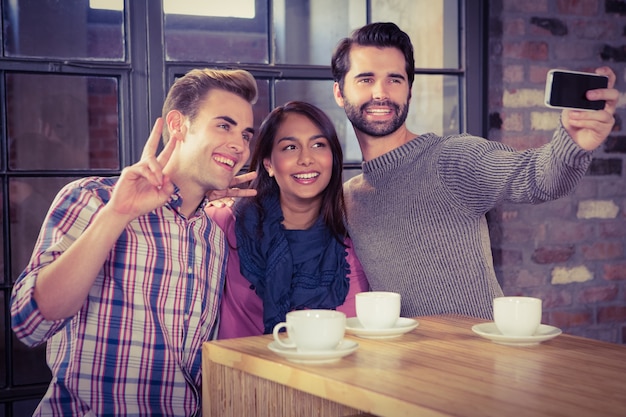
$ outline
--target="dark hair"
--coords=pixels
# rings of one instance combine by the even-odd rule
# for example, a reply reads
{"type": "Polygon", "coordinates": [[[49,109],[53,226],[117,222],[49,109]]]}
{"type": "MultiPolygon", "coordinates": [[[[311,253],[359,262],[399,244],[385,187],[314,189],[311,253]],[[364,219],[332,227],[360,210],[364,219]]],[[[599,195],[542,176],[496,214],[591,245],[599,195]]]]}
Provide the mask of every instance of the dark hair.
{"type": "MultiPolygon", "coordinates": [[[[211,90],[219,89],[236,94],[251,104],[256,102],[258,94],[256,80],[247,70],[224,70],[208,69],[193,69],[175,81],[168,93],[162,109],[163,119],[172,110],[178,110],[193,123],[196,117],[202,102],[211,90]]],[[[169,139],[169,129],[163,129],[163,139],[165,144],[169,139]]]]}
{"type": "Polygon", "coordinates": [[[260,127],[255,148],[251,156],[250,171],[257,171],[257,176],[249,187],[257,190],[257,195],[251,199],[256,205],[262,221],[264,217],[261,202],[266,196],[280,193],[279,187],[275,179],[269,175],[263,163],[264,159],[271,156],[277,132],[288,114],[299,114],[306,117],[317,126],[328,141],[332,152],[333,162],[331,177],[330,181],[323,193],[320,212],[326,225],[337,239],[342,243],[347,234],[345,223],[345,207],[342,188],[343,152],[334,125],[328,116],[319,108],[309,103],[300,101],[290,101],[283,105],[275,108],[264,120],[260,127]]]}
{"type": "Polygon", "coordinates": [[[408,78],[409,86],[411,89],[414,79],[415,65],[413,47],[409,36],[394,23],[386,22],[378,22],[366,25],[352,32],[351,36],[343,39],[339,42],[332,55],[331,66],[334,81],[338,83],[341,91],[343,91],[345,77],[350,68],[350,52],[352,45],[396,48],[402,52],[405,58],[405,67],[408,78]]]}

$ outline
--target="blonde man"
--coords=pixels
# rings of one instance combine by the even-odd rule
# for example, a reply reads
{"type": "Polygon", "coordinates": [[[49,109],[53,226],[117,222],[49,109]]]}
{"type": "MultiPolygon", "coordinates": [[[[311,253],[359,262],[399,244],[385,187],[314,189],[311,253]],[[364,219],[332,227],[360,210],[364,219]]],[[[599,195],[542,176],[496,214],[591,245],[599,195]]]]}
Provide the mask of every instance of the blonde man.
{"type": "Polygon", "coordinates": [[[53,376],[49,389],[35,412],[37,416],[145,415],[193,416],[201,414],[201,344],[213,337],[227,251],[224,234],[205,214],[206,193],[226,189],[249,156],[249,142],[254,134],[252,106],[257,96],[256,81],[247,71],[191,70],[173,85],[163,106],[163,116],[155,124],[147,146],[156,146],[163,130],[166,146],[159,158],[149,157],[127,168],[116,178],[85,178],[66,185],[56,197],[45,220],[31,260],[14,287],[11,304],[13,329],[20,340],[30,346],[48,342],[48,360],[53,376]]]}

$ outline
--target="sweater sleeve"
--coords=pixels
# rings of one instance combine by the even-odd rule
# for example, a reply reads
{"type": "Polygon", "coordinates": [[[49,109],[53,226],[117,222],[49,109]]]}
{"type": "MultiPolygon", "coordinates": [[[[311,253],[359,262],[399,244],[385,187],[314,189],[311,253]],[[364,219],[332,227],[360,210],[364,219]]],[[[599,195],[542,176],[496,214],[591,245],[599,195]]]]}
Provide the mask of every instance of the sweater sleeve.
{"type": "Polygon", "coordinates": [[[576,144],[561,124],[554,134],[551,142],[539,148],[519,151],[500,143],[472,136],[460,136],[445,142],[437,165],[438,175],[459,204],[474,213],[484,213],[503,201],[535,204],[560,198],[572,191],[578,182],[584,175],[592,159],[592,152],[585,151],[576,144]]]}

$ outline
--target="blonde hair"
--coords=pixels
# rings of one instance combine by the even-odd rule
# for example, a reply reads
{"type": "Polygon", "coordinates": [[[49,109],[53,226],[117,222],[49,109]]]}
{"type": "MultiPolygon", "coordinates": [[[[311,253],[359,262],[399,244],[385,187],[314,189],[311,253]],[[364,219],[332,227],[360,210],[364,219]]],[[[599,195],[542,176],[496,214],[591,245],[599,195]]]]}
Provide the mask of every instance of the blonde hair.
{"type": "MultiPolygon", "coordinates": [[[[162,109],[163,119],[172,110],[179,111],[193,123],[203,100],[210,91],[216,89],[224,90],[235,94],[252,104],[256,103],[258,95],[256,80],[248,71],[239,69],[235,70],[217,69],[206,69],[194,69],[175,81],[168,93],[162,109]]],[[[163,142],[167,143],[169,136],[168,129],[163,129],[163,142]]]]}

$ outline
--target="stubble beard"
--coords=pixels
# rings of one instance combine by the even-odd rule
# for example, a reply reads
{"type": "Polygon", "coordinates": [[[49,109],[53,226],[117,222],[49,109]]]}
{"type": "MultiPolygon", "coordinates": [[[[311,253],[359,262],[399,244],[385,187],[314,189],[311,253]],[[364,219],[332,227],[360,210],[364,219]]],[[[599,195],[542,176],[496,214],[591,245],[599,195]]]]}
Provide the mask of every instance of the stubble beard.
{"type": "Polygon", "coordinates": [[[353,104],[344,97],[344,109],[347,117],[350,121],[354,128],[372,137],[381,137],[386,136],[396,131],[405,123],[408,116],[408,111],[409,107],[408,102],[401,106],[394,102],[388,101],[372,101],[365,103],[359,107],[353,104]],[[371,122],[366,119],[366,109],[370,106],[387,106],[393,109],[394,116],[391,120],[383,122],[371,122]]]}

